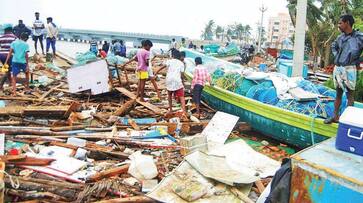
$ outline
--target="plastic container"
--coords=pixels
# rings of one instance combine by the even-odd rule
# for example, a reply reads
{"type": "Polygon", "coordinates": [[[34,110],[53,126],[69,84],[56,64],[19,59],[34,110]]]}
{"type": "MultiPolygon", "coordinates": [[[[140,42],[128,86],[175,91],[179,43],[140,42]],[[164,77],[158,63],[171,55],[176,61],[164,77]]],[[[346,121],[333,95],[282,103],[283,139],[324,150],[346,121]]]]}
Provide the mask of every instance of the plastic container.
{"type": "Polygon", "coordinates": [[[362,117],[363,113],[363,109],[349,106],[344,111],[340,118],[338,130],[335,144],[336,148],[340,150],[350,152],[359,155],[363,156],[363,121],[362,117]]]}
{"type": "MultiPolygon", "coordinates": [[[[289,77],[293,76],[292,75],[292,70],[293,66],[292,61],[290,62],[283,62],[279,61],[278,68],[279,71],[278,72],[283,74],[289,77]]],[[[307,78],[308,76],[308,69],[307,65],[304,64],[303,69],[302,76],[303,78],[307,78]]]]}
{"type": "Polygon", "coordinates": [[[260,64],[259,65],[259,70],[263,72],[266,72],[267,70],[267,64],[262,63],[260,64]]]}

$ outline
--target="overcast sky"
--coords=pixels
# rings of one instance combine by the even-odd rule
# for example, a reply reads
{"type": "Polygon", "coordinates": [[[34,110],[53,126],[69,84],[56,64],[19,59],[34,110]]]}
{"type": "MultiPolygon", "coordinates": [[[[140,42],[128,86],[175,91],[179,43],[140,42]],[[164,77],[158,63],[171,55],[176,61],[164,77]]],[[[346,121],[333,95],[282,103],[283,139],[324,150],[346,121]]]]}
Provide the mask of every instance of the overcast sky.
{"type": "Polygon", "coordinates": [[[185,0],[181,1],[177,0],[0,0],[0,24],[11,22],[16,25],[18,19],[23,19],[26,25],[31,25],[34,19],[34,11],[40,12],[41,18],[44,22],[46,17],[51,16],[57,25],[64,28],[71,28],[100,30],[160,34],[181,35],[190,38],[199,38],[204,25],[212,18],[218,25],[225,25],[237,22],[244,24],[249,24],[255,30],[261,16],[258,9],[264,3],[268,9],[265,15],[264,24],[267,25],[268,18],[274,16],[279,12],[287,12],[287,0],[185,0]]]}

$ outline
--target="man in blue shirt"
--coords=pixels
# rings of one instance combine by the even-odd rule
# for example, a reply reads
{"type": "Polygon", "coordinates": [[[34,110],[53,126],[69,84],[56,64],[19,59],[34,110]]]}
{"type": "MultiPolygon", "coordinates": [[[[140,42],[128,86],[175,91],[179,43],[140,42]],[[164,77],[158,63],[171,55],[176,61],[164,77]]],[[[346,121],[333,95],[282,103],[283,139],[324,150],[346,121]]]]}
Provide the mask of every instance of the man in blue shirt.
{"type": "Polygon", "coordinates": [[[126,46],[123,40],[120,40],[121,45],[121,49],[120,56],[125,57],[126,57],[126,46]]]}
{"type": "Polygon", "coordinates": [[[97,41],[96,40],[92,40],[90,43],[90,49],[89,50],[95,54],[97,57],[98,52],[98,48],[97,41]]]}
{"type": "Polygon", "coordinates": [[[28,58],[29,46],[26,42],[28,39],[28,35],[27,33],[23,33],[19,36],[21,37],[15,41],[11,43],[11,46],[10,51],[5,62],[5,64],[9,64],[7,63],[12,55],[12,62],[11,60],[12,66],[11,73],[12,95],[12,96],[16,96],[16,77],[21,71],[25,72],[26,78],[26,85],[25,83],[26,90],[29,90],[29,75],[28,58]]]}
{"type": "Polygon", "coordinates": [[[324,123],[328,124],[334,122],[338,122],[339,118],[339,111],[342,99],[343,92],[347,93],[348,102],[348,106],[353,106],[354,102],[354,94],[357,78],[357,67],[359,66],[360,62],[359,58],[362,53],[363,49],[363,33],[353,30],[352,27],[354,23],[354,18],[350,15],[344,15],[340,17],[338,25],[339,29],[342,33],[332,44],[332,52],[335,58],[334,62],[335,66],[333,74],[333,79],[336,90],[336,99],[334,105],[334,117],[325,119],[324,123]]]}
{"type": "Polygon", "coordinates": [[[116,56],[118,56],[116,55],[121,56],[122,46],[122,45],[119,40],[116,40],[114,44],[113,45],[113,52],[116,56]]]}

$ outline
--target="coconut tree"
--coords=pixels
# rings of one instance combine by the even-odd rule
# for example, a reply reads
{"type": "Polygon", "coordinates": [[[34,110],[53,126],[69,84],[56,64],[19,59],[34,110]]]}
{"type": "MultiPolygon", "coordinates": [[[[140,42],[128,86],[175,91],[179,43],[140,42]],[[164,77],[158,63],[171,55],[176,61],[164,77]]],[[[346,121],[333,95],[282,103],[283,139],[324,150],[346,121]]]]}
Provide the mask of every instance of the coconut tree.
{"type": "MultiPolygon", "coordinates": [[[[216,30],[215,28],[215,33],[216,39],[220,39],[223,34],[224,30],[222,26],[217,25],[216,30]]],[[[223,39],[222,40],[223,42],[223,39]]]]}
{"type": "Polygon", "coordinates": [[[243,35],[245,32],[245,25],[244,27],[241,23],[237,23],[233,26],[234,30],[235,35],[236,33],[237,39],[241,41],[243,37],[243,35]]]}
{"type": "Polygon", "coordinates": [[[215,27],[215,23],[214,20],[209,20],[209,21],[205,26],[204,30],[202,32],[202,36],[201,34],[202,39],[207,40],[211,40],[213,39],[213,35],[215,27]]]}

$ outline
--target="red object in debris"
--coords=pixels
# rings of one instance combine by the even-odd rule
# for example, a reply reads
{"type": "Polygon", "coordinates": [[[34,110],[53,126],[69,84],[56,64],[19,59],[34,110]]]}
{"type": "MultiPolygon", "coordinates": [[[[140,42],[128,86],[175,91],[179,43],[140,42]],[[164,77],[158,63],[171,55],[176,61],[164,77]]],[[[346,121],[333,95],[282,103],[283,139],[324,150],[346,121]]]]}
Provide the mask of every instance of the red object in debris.
{"type": "Polygon", "coordinates": [[[12,148],[14,149],[10,149],[8,153],[10,155],[19,155],[20,154],[18,149],[12,148]]]}
{"type": "Polygon", "coordinates": [[[334,69],[334,65],[332,64],[333,65],[329,65],[324,68],[324,73],[331,74],[333,73],[334,69]]]}
{"type": "Polygon", "coordinates": [[[267,53],[272,56],[272,57],[277,58],[277,53],[278,53],[277,49],[273,48],[267,48],[267,53]]]}

